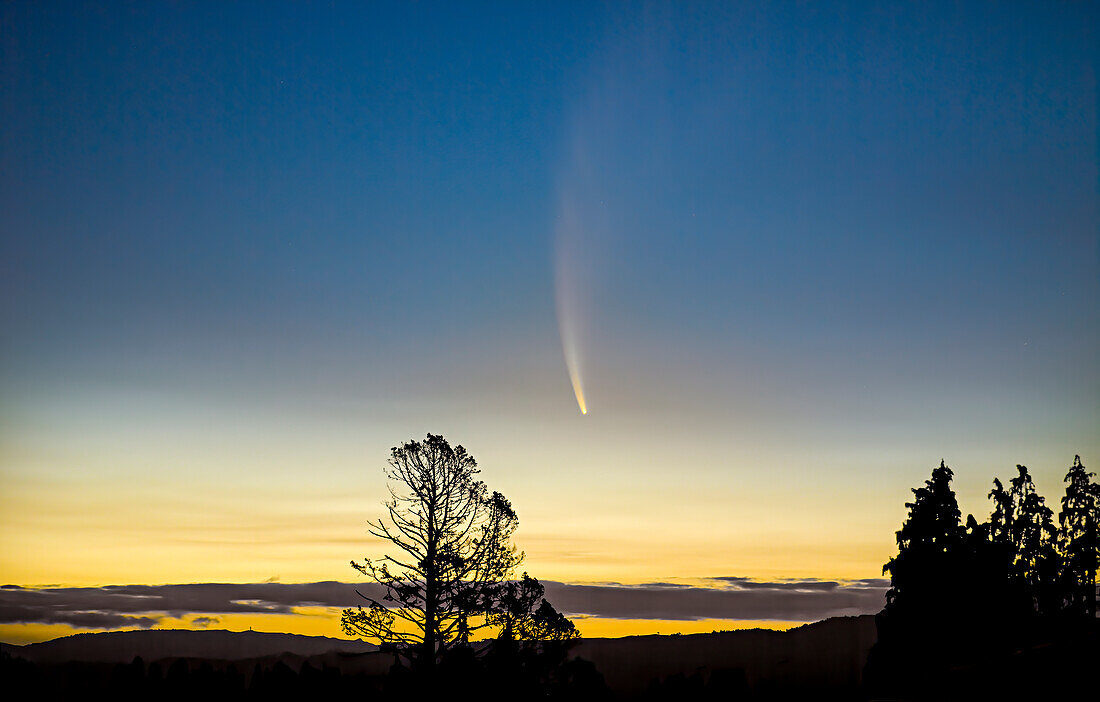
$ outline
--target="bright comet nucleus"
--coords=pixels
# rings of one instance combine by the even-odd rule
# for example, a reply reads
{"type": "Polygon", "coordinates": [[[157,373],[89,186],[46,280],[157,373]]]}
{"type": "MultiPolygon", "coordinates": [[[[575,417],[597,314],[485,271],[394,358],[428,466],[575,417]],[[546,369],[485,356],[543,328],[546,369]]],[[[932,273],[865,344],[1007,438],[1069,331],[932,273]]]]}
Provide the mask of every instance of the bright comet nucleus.
{"type": "Polygon", "coordinates": [[[580,410],[583,416],[587,414],[587,409],[583,392],[583,389],[580,383],[580,379],[575,376],[571,378],[574,391],[578,404],[580,410]]]}

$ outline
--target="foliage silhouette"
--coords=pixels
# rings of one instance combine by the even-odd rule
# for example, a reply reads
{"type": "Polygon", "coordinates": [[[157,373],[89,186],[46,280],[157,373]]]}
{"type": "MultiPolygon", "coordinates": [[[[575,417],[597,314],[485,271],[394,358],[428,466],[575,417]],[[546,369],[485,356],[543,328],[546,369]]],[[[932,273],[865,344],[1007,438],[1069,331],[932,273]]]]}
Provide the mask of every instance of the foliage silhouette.
{"type": "Polygon", "coordinates": [[[915,615],[922,618],[931,612],[938,613],[950,608],[955,592],[953,577],[963,542],[964,531],[960,523],[961,515],[954,492],[951,488],[952,471],[941,461],[924,487],[913,489],[914,501],[906,504],[910,511],[908,518],[896,534],[899,553],[883,567],[883,574],[891,574],[891,589],[887,592],[886,616],[915,615]]]}
{"type": "Polygon", "coordinates": [[[385,518],[370,522],[369,533],[397,547],[397,553],[351,565],[383,588],[385,594],[380,600],[362,594],[369,607],[344,610],[341,623],[346,634],[365,636],[395,655],[395,661],[430,675],[446,660],[486,654],[506,643],[542,650],[544,642],[561,643],[577,639],[577,629],[544,598],[542,585],[525,573],[516,581],[513,574],[523,558],[510,541],[519,521],[509,501],[499,492],[491,492],[477,478],[476,460],[460,445],[453,447],[441,436],[428,434],[424,442],[410,441],[392,449],[386,472],[391,495],[385,518]],[[473,645],[478,632],[483,636],[497,632],[495,643],[473,645]]]}
{"type": "MultiPolygon", "coordinates": [[[[171,658],[146,664],[139,658],[125,664],[34,664],[0,651],[0,676],[10,689],[32,689],[46,699],[107,690],[117,699],[290,699],[353,695],[388,699],[445,696],[449,699],[609,699],[610,693],[594,664],[568,655],[577,629],[545,600],[543,585],[526,574],[512,575],[523,557],[509,542],[518,520],[506,499],[475,479],[476,465],[461,446],[453,449],[440,437],[429,435],[425,442],[411,442],[393,450],[388,476],[397,476],[386,520],[372,523],[372,533],[421,548],[420,557],[403,548],[396,556],[356,567],[381,583],[388,594],[370,608],[345,611],[344,627],[397,620],[402,607],[422,606],[428,599],[426,573],[434,574],[436,634],[389,632],[388,650],[397,657],[387,674],[388,657],[376,658],[371,673],[339,656],[304,659],[289,654],[245,663],[242,674],[229,662],[171,658]],[[489,574],[482,578],[457,578],[458,573],[489,574]],[[426,661],[425,640],[435,641],[426,661]],[[447,518],[433,523],[433,512],[447,518]]],[[[891,576],[886,605],[876,618],[878,637],[864,670],[862,694],[871,698],[1024,700],[1094,698],[1096,688],[1095,663],[1100,657],[1100,629],[1096,615],[1096,574],[1100,553],[1100,489],[1078,455],[1066,474],[1056,522],[1024,465],[1007,484],[994,477],[988,521],[968,515],[964,525],[952,485],[953,473],[943,460],[906,505],[908,513],[896,536],[898,552],[882,569],[891,576]]],[[[811,689],[747,678],[745,670],[695,667],[655,678],[642,695],[649,699],[853,699],[855,688],[811,689]]],[[[423,610],[413,621],[428,622],[423,610]]]]}
{"type": "Polygon", "coordinates": [[[1098,654],[1095,602],[1100,490],[1077,456],[1065,479],[1067,486],[1058,527],[1025,466],[1019,465],[1007,489],[997,477],[988,496],[993,505],[989,520],[981,524],[970,514],[964,527],[959,525],[959,508],[950,484],[952,474],[943,461],[908,504],[909,515],[897,533],[898,553],[883,568],[892,577],[886,605],[876,618],[879,637],[868,658],[864,676],[868,692],[917,698],[960,699],[971,697],[1021,699],[1059,689],[1069,694],[1096,684],[1077,668],[1065,665],[1072,660],[1085,660],[1098,654]]]}
{"type": "MultiPolygon", "coordinates": [[[[344,670],[327,662],[316,663],[289,655],[258,661],[241,673],[234,663],[177,658],[167,665],[172,674],[164,675],[158,661],[146,666],[139,657],[127,664],[61,663],[33,663],[0,650],[0,678],[7,692],[33,691],[41,699],[109,698],[119,700],[242,700],[377,699],[418,699],[427,690],[422,677],[404,668],[380,675],[344,670]]],[[[538,699],[549,700],[602,700],[610,698],[602,677],[589,662],[577,658],[553,667],[553,672],[539,679],[529,668],[511,668],[511,663],[489,663],[484,658],[462,663],[460,673],[469,684],[446,689],[447,700],[477,699],[481,701],[538,699]]]]}
{"type": "Polygon", "coordinates": [[[1062,508],[1058,516],[1060,527],[1059,539],[1062,556],[1061,587],[1063,595],[1063,606],[1069,614],[1092,619],[1096,617],[1096,576],[1100,554],[1100,485],[1090,482],[1095,473],[1087,472],[1079,457],[1075,456],[1073,464],[1065,476],[1066,492],[1061,501],[1062,508]]]}
{"type": "Polygon", "coordinates": [[[1045,500],[1036,491],[1033,481],[1025,465],[1016,465],[1018,475],[1011,480],[1010,498],[1011,512],[1008,529],[1013,549],[1012,577],[1018,581],[1030,600],[1031,607],[1035,612],[1050,613],[1056,610],[1055,596],[1058,562],[1055,546],[1057,542],[1057,533],[1053,523],[1053,513],[1045,504],[1045,500]]]}
{"type": "Polygon", "coordinates": [[[962,645],[952,631],[967,598],[959,598],[958,579],[968,546],[967,533],[961,523],[961,514],[955,494],[950,485],[954,473],[942,460],[923,486],[912,489],[914,500],[905,504],[910,514],[895,535],[899,553],[883,566],[883,573],[890,575],[891,587],[886,596],[886,605],[877,618],[879,638],[869,657],[868,676],[873,685],[883,679],[912,678],[916,669],[944,665],[953,657],[953,646],[933,646],[928,643],[940,639],[962,645]]]}

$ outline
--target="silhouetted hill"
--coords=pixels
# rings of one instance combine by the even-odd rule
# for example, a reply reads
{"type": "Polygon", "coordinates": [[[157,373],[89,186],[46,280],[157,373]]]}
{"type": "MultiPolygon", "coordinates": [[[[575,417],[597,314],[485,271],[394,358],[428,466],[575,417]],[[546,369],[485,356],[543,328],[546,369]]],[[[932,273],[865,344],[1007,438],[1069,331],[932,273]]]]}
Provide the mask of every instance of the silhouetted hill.
{"type": "MultiPolygon", "coordinates": [[[[713,679],[735,680],[767,698],[799,691],[814,692],[820,696],[850,696],[858,687],[866,656],[877,635],[873,615],[830,619],[786,631],[746,630],[690,635],[658,635],[580,640],[569,654],[592,662],[615,694],[626,699],[645,693],[654,683],[679,678],[707,683],[713,679]]],[[[279,664],[298,672],[307,664],[314,670],[334,670],[345,676],[381,676],[391,667],[392,657],[363,642],[285,634],[219,631],[150,630],[77,635],[26,646],[3,646],[12,655],[58,669],[66,663],[103,664],[129,663],[138,655],[148,664],[158,660],[165,670],[181,658],[194,671],[205,661],[212,661],[214,670],[224,670],[231,660],[248,680],[254,667],[270,669],[279,664]]]]}
{"type": "Polygon", "coordinates": [[[222,630],[142,630],[78,634],[44,642],[20,646],[4,644],[2,648],[12,655],[38,663],[81,662],[128,663],[137,655],[148,661],[170,658],[199,658],[215,660],[239,660],[275,656],[286,653],[307,657],[333,652],[364,653],[376,651],[378,647],[362,641],[279,633],[253,632],[234,632],[222,630]]]}
{"type": "Polygon", "coordinates": [[[874,615],[832,618],[786,631],[776,631],[759,629],[687,635],[658,635],[582,640],[570,653],[591,661],[603,675],[608,686],[617,693],[630,695],[642,692],[653,679],[661,680],[677,674],[689,676],[697,673],[705,679],[718,670],[726,674],[742,670],[747,685],[754,689],[767,688],[828,690],[852,689],[858,686],[867,653],[877,638],[874,615]]]}

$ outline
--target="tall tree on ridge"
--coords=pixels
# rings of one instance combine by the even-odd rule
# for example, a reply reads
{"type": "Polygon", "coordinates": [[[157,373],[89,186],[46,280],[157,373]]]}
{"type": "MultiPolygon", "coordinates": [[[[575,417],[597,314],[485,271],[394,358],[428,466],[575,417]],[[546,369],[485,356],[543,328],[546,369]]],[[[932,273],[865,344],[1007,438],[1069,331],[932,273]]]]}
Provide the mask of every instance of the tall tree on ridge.
{"type": "Polygon", "coordinates": [[[1056,548],[1057,531],[1054,526],[1052,510],[1046,506],[1044,498],[1036,491],[1034,483],[1026,467],[1017,464],[1018,476],[1012,479],[1009,493],[1011,498],[1012,516],[1009,529],[1014,547],[1014,560],[1012,566],[1012,575],[1027,591],[1031,597],[1033,610],[1042,613],[1051,613],[1058,608],[1056,601],[1056,587],[1058,562],[1056,548]]]}
{"type": "Polygon", "coordinates": [[[1012,531],[1013,527],[1013,514],[1012,497],[1009,491],[1005,489],[999,478],[994,477],[993,488],[987,496],[993,502],[994,508],[989,521],[989,537],[992,542],[1009,546],[1013,543],[1012,531]]]}
{"type": "Polygon", "coordinates": [[[1096,475],[1086,470],[1078,455],[1065,477],[1066,490],[1061,502],[1062,508],[1058,515],[1060,527],[1060,548],[1062,557],[1061,578],[1066,606],[1069,612],[1092,619],[1096,617],[1096,578],[1098,563],[1100,559],[1100,486],[1090,480],[1096,475]]]}
{"type": "Polygon", "coordinates": [[[354,568],[374,581],[386,593],[381,599],[362,595],[370,607],[343,610],[341,624],[347,635],[363,635],[400,657],[410,660],[415,668],[430,674],[449,652],[468,648],[473,633],[484,628],[500,628],[505,614],[510,625],[508,636],[537,636],[556,641],[576,639],[576,628],[542,597],[543,587],[524,573],[522,606],[512,601],[516,586],[510,581],[523,557],[510,542],[519,520],[506,497],[497,492],[489,493],[484,483],[476,479],[476,460],[461,446],[452,447],[442,436],[428,434],[423,442],[411,441],[392,449],[387,472],[391,497],[385,504],[388,516],[369,523],[369,533],[397,547],[398,551],[375,561],[351,562],[354,568]]]}
{"type": "Polygon", "coordinates": [[[922,487],[913,489],[914,501],[906,503],[910,515],[896,534],[899,553],[883,566],[883,573],[891,575],[891,588],[887,594],[887,603],[884,613],[888,616],[895,613],[922,618],[928,615],[937,616],[950,609],[954,593],[955,576],[964,536],[960,511],[955,494],[950,485],[953,473],[942,461],[922,487]]]}

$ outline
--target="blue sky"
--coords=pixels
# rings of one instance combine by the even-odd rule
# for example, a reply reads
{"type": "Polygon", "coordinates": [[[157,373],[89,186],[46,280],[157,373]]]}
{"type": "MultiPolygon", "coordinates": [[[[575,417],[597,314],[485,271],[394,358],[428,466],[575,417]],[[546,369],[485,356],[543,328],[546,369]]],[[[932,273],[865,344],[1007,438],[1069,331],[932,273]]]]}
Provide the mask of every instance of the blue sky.
{"type": "Polygon", "coordinates": [[[1100,458],[1100,282],[1097,112],[1098,12],[1092,3],[509,4],[113,5],[5,3],[0,24],[0,476],[5,481],[3,543],[29,542],[41,557],[0,560],[0,576],[17,583],[189,582],[206,579],[341,579],[384,492],[379,469],[390,446],[431,430],[466,445],[518,508],[535,574],[564,581],[706,578],[734,571],[754,577],[876,578],[909,493],[943,457],[955,468],[963,509],[984,516],[989,480],[1027,462],[1052,504],[1075,452],[1093,469],[1100,458]],[[578,415],[564,364],[555,306],[555,265],[568,268],[590,416],[578,415]],[[262,532],[283,509],[305,533],[293,555],[224,535],[262,532]],[[142,565],[120,568],[115,551],[90,548],[103,534],[141,548],[142,565]],[[183,548],[171,534],[206,528],[183,548]],[[682,541],[704,531],[705,543],[685,549],[682,541]]]}

